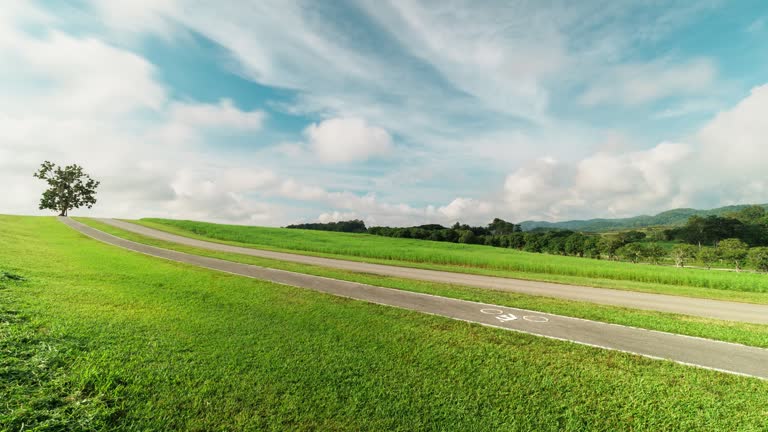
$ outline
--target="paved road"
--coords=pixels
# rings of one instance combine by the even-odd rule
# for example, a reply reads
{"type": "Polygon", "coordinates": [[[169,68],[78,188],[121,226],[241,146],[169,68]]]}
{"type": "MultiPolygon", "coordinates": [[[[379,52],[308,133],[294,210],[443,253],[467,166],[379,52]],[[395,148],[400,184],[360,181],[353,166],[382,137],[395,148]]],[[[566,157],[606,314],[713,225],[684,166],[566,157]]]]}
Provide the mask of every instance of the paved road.
{"type": "Polygon", "coordinates": [[[62,222],[88,236],[105,243],[156,257],[238,275],[314,290],[334,295],[446,317],[514,331],[521,332],[660,359],[737,374],[768,379],[768,350],[740,345],[561,316],[526,310],[428,295],[272,269],[183,253],[136,243],[99,231],[68,218],[59,218],[62,222]]]}
{"type": "Polygon", "coordinates": [[[762,324],[768,324],[768,305],[759,305],[743,303],[702,299],[589,287],[530,281],[488,276],[410,268],[325,258],[240,247],[189,238],[114,219],[98,219],[99,221],[122,229],[154,238],[204,249],[242,254],[285,261],[395,277],[461,285],[587,302],[638,309],[673,313],[732,321],[762,324]]]}

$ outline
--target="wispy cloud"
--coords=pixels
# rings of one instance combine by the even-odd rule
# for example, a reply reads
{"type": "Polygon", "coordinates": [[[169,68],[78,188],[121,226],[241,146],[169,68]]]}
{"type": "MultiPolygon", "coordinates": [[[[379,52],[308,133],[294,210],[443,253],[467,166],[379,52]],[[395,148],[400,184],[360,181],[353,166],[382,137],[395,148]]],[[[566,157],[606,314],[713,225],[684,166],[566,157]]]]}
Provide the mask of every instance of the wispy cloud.
{"type": "Polygon", "coordinates": [[[715,112],[722,107],[722,104],[714,100],[703,99],[705,100],[693,100],[684,102],[678,105],[674,105],[659,111],[653,114],[653,117],[659,119],[668,119],[682,117],[694,114],[698,114],[715,112]]]}
{"type": "Polygon", "coordinates": [[[651,102],[672,96],[685,95],[699,96],[710,91],[717,74],[716,69],[712,61],[708,59],[697,59],[681,64],[670,64],[664,60],[651,63],[621,65],[609,69],[597,76],[595,80],[580,97],[581,103],[589,106],[601,104],[614,105],[637,105],[651,102]]]}
{"type": "Polygon", "coordinates": [[[761,127],[755,121],[764,111],[760,89],[730,111],[713,91],[734,72],[714,51],[687,52],[678,42],[679,32],[710,11],[718,2],[671,2],[660,8],[656,2],[475,2],[452,0],[446,2],[378,1],[310,3],[288,0],[198,2],[193,0],[125,1],[90,0],[76,16],[88,25],[78,29],[61,14],[31,2],[11,0],[0,10],[0,67],[0,133],[0,180],[15,187],[1,211],[33,211],[36,186],[27,174],[43,159],[82,162],[104,179],[103,200],[98,209],[106,214],[131,216],[158,215],[269,224],[353,216],[384,224],[466,221],[480,224],[492,216],[520,219],[535,216],[555,218],[650,211],[679,204],[721,201],[727,197],[758,197],[764,192],[755,170],[716,170],[720,181],[702,190],[690,177],[676,174],[710,168],[714,148],[729,149],[718,162],[743,161],[760,150],[751,139],[761,127]],[[158,37],[180,50],[190,33],[214,42],[227,54],[208,59],[254,84],[253,96],[247,91],[196,98],[194,86],[181,98],[148,54],[158,37]],[[604,136],[614,133],[631,136],[622,152],[600,148],[604,136]],[[689,116],[724,110],[694,137],[681,132],[698,129],[689,116]],[[275,102],[263,88],[292,95],[275,102]],[[647,140],[641,133],[647,130],[664,139],[647,140]],[[744,193],[734,192],[736,184],[748,184],[744,193]]]}

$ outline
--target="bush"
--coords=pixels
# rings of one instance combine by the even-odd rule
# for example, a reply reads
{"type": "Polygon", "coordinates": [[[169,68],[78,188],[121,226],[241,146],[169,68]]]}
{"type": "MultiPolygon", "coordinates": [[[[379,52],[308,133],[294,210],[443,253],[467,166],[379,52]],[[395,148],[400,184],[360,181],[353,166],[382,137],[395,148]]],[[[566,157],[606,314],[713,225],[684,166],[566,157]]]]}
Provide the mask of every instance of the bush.
{"type": "Polygon", "coordinates": [[[459,243],[468,244],[473,244],[477,242],[477,238],[474,233],[470,230],[464,230],[466,231],[462,231],[459,237],[458,241],[459,243]]]}
{"type": "Polygon", "coordinates": [[[718,244],[718,248],[720,251],[722,257],[732,263],[737,271],[741,269],[745,263],[747,258],[749,249],[747,244],[740,240],[735,238],[732,238],[723,240],[718,244]]]}
{"type": "Polygon", "coordinates": [[[696,247],[686,244],[676,245],[673,249],[671,255],[677,267],[684,267],[686,261],[695,257],[696,255],[696,247]]]}
{"type": "Polygon", "coordinates": [[[622,258],[633,263],[637,263],[643,258],[647,256],[647,248],[641,243],[630,243],[620,248],[615,252],[622,258]]]}
{"type": "Polygon", "coordinates": [[[699,261],[704,264],[707,269],[710,269],[713,263],[719,261],[720,257],[719,250],[711,247],[701,247],[696,256],[699,261]]]}
{"type": "Polygon", "coordinates": [[[749,262],[759,271],[764,272],[768,272],[768,247],[757,247],[750,250],[748,256],[749,262]]]}
{"type": "Polygon", "coordinates": [[[644,248],[644,252],[643,256],[647,259],[654,264],[658,264],[661,260],[661,259],[667,255],[666,250],[661,246],[657,244],[653,243],[648,245],[644,248]]]}

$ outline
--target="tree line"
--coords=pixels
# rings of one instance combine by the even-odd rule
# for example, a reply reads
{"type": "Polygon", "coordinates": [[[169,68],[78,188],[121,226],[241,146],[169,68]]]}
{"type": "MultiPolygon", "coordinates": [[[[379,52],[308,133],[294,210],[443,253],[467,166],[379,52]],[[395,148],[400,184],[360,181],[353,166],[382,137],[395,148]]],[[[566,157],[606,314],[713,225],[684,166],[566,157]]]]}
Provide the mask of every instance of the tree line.
{"type": "Polygon", "coordinates": [[[523,232],[519,225],[496,218],[487,226],[473,226],[457,223],[450,228],[439,225],[425,225],[413,227],[394,228],[390,227],[372,227],[367,230],[369,234],[400,238],[407,238],[470,244],[475,244],[516,249],[528,252],[575,256],[580,257],[617,259],[625,257],[629,260],[636,261],[645,257],[662,257],[667,253],[657,245],[640,246],[638,242],[646,238],[646,234],[638,231],[624,232],[609,236],[556,229],[539,229],[523,232]]]}
{"type": "Polygon", "coordinates": [[[324,223],[310,223],[290,225],[286,226],[286,228],[295,229],[320,230],[321,231],[346,232],[353,233],[364,233],[368,231],[365,224],[362,220],[352,220],[348,221],[344,221],[324,223]]]}
{"type": "Polygon", "coordinates": [[[709,216],[705,217],[697,216],[690,217],[684,226],[665,230],[663,235],[669,240],[676,240],[699,246],[716,246],[721,241],[727,239],[738,239],[750,246],[768,246],[768,216],[765,209],[761,206],[749,206],[739,211],[721,216],[709,216]]]}
{"type": "Polygon", "coordinates": [[[768,271],[768,215],[763,207],[752,206],[726,216],[692,216],[684,226],[645,232],[635,230],[608,234],[585,233],[559,229],[539,229],[523,232],[520,225],[497,218],[486,226],[473,226],[457,223],[450,227],[434,224],[406,227],[375,226],[366,229],[363,222],[359,220],[340,222],[292,225],[287,228],[299,228],[362,233],[397,238],[403,238],[510,248],[528,252],[612,260],[620,260],[635,263],[643,262],[657,264],[670,261],[680,267],[696,262],[708,268],[723,261],[739,271],[748,264],[761,271],[768,271]],[[670,249],[663,247],[659,240],[674,241],[678,243],[670,249]]]}

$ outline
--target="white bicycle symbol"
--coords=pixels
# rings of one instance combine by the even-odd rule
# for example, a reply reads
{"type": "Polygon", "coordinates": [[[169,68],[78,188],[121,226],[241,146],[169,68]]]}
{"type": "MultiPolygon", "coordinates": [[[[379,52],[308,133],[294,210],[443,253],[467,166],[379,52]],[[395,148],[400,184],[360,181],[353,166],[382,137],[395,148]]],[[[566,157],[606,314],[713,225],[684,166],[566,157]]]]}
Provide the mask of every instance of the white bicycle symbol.
{"type": "MultiPolygon", "coordinates": [[[[497,319],[501,322],[507,322],[516,320],[519,318],[515,315],[510,313],[505,313],[503,310],[494,308],[484,308],[479,311],[484,314],[495,315],[497,319]]],[[[522,319],[529,322],[538,323],[545,323],[549,321],[547,317],[536,315],[523,315],[522,319]]]]}

